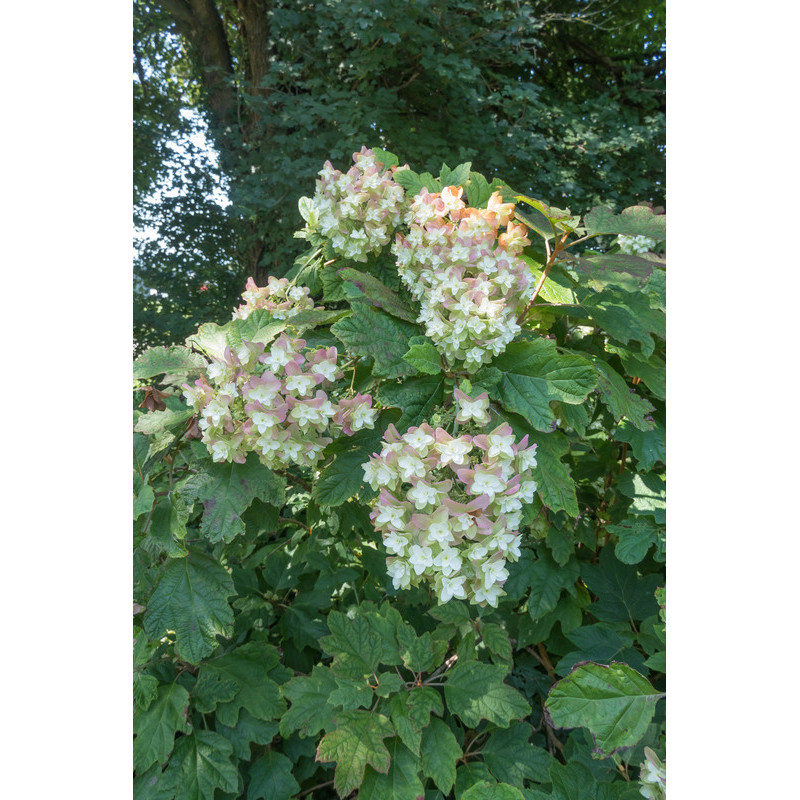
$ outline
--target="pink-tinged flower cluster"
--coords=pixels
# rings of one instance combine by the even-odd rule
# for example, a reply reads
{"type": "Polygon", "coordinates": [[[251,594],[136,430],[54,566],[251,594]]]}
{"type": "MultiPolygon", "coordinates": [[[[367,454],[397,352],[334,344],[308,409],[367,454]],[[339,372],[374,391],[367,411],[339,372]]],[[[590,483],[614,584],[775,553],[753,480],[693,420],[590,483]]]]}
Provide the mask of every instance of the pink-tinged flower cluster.
{"type": "Polygon", "coordinates": [[[338,355],[336,347],[307,350],[303,339],[291,339],[283,334],[268,348],[262,343],[243,342],[237,349],[226,348],[223,360],[211,360],[206,374],[191,386],[184,384],[184,397],[196,411],[203,441],[215,461],[244,463],[248,452],[256,452],[263,464],[272,468],[291,465],[313,466],[324,448],[333,439],[324,434],[351,435],[362,428],[373,428],[378,409],[372,408],[372,396],[359,394],[333,402],[324,389],[343,376],[337,362],[338,355]]]}
{"type": "Polygon", "coordinates": [[[277,278],[269,275],[267,285],[259,288],[252,277],[247,278],[246,290],[241,294],[245,302],[233,312],[233,319],[246,319],[253,310],[260,309],[267,309],[273,318],[280,320],[289,319],[295,316],[301,311],[314,308],[313,300],[309,296],[310,291],[308,287],[294,286],[285,278],[277,278]]]}
{"type": "Polygon", "coordinates": [[[497,606],[508,573],[505,563],[519,559],[521,508],[533,500],[536,485],[530,474],[536,463],[536,444],[528,446],[527,437],[518,443],[509,424],[503,424],[487,434],[451,436],[444,430],[424,423],[401,436],[391,424],[387,430],[380,454],[375,453],[363,467],[366,481],[380,493],[370,515],[388,553],[387,569],[397,590],[427,582],[433,586],[442,604],[454,596],[479,605],[497,606]]]}
{"type": "Polygon", "coordinates": [[[313,202],[313,209],[309,224],[324,236],[338,255],[353,261],[366,262],[370,254],[376,254],[390,242],[394,230],[402,221],[405,208],[405,194],[403,188],[392,180],[391,172],[385,172],[372,151],[362,146],[360,153],[353,154],[354,166],[345,174],[337,170],[327,160],[321,172],[313,202]]]}
{"type": "Polygon", "coordinates": [[[408,235],[397,234],[392,250],[396,257],[398,270],[410,292],[422,307],[418,320],[426,325],[426,332],[451,365],[462,365],[469,372],[474,372],[504,350],[520,329],[515,319],[523,305],[531,296],[534,288],[529,268],[518,256],[528,243],[525,226],[510,221],[514,207],[512,203],[503,204],[499,192],[493,194],[486,209],[465,207],[462,188],[450,186],[435,194],[423,190],[413,199],[406,220],[410,227],[408,235]]]}

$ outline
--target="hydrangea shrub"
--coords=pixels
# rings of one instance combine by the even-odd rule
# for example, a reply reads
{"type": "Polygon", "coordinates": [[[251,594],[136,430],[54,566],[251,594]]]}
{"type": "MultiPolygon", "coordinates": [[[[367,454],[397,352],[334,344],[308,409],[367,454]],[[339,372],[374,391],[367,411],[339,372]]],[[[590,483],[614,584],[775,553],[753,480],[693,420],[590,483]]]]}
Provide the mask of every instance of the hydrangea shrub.
{"type": "Polygon", "coordinates": [[[134,797],[143,799],[408,798],[479,800],[483,798],[664,797],[665,576],[665,217],[661,209],[596,207],[579,216],[475,173],[468,164],[419,175],[389,152],[362,148],[345,174],[326,162],[314,195],[300,203],[308,249],[285,276],[259,287],[250,279],[230,322],[204,325],[182,345],[148,349],[133,363],[137,404],[134,413],[134,797]]]}

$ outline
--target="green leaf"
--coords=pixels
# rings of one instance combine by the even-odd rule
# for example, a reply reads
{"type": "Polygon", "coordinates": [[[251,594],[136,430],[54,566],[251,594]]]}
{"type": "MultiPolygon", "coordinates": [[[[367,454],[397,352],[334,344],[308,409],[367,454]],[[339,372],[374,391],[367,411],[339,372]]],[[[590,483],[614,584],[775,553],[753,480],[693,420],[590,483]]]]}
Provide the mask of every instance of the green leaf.
{"type": "Polygon", "coordinates": [[[579,648],[569,652],[558,661],[555,668],[558,675],[566,675],[579,662],[591,661],[597,663],[609,664],[613,661],[626,663],[634,668],[643,668],[643,658],[640,652],[632,648],[635,636],[626,622],[617,622],[613,623],[600,623],[582,626],[564,635],[579,648]]]}
{"type": "Polygon", "coordinates": [[[333,507],[341,505],[356,494],[364,485],[364,473],[362,467],[370,457],[357,450],[356,452],[338,454],[332,463],[323,469],[320,473],[312,488],[312,496],[319,504],[333,507]]]}
{"type": "Polygon", "coordinates": [[[470,606],[456,599],[452,599],[446,603],[428,609],[427,613],[435,619],[447,624],[451,624],[459,626],[463,624],[471,624],[470,606]]]}
{"type": "Polygon", "coordinates": [[[422,686],[413,689],[405,696],[409,717],[416,727],[421,729],[428,725],[432,713],[439,715],[443,714],[443,705],[441,696],[434,688],[422,686]]]}
{"type": "Polygon", "coordinates": [[[548,770],[553,759],[545,749],[534,746],[529,741],[533,729],[526,723],[515,723],[506,729],[495,732],[487,739],[482,749],[485,762],[495,778],[502,782],[523,788],[525,779],[541,783],[549,781],[548,770]]]}
{"type": "Polygon", "coordinates": [[[213,800],[216,791],[235,792],[238,788],[238,771],[230,760],[232,753],[232,744],[218,733],[207,730],[198,730],[190,736],[182,737],[176,745],[167,772],[174,774],[177,789],[176,800],[213,800]]]}
{"type": "Polygon", "coordinates": [[[480,630],[481,636],[487,648],[493,656],[493,661],[510,662],[512,659],[512,649],[508,634],[504,628],[495,623],[482,623],[480,630]]]}
{"type": "Polygon", "coordinates": [[[618,216],[610,208],[599,206],[592,209],[584,218],[584,223],[588,234],[621,234],[629,236],[645,236],[662,242],[666,237],[666,214],[656,215],[649,206],[634,206],[624,209],[618,216]]]}
{"type": "Polygon", "coordinates": [[[651,260],[632,255],[617,253],[611,254],[588,253],[571,262],[575,267],[582,284],[587,285],[599,292],[609,286],[615,286],[627,291],[635,291],[640,290],[644,287],[651,276],[657,264],[651,260]]]}
{"type": "Polygon", "coordinates": [[[446,795],[450,792],[456,777],[456,762],[462,755],[462,749],[450,728],[443,721],[433,718],[430,726],[423,731],[421,751],[422,755],[422,770],[424,775],[431,778],[437,787],[446,795]]]}
{"type": "Polygon", "coordinates": [[[381,697],[388,697],[399,691],[403,688],[405,681],[395,672],[383,671],[377,674],[378,684],[375,690],[376,694],[381,697]]]}
{"type": "Polygon", "coordinates": [[[245,710],[241,710],[236,726],[229,727],[217,721],[215,725],[215,730],[231,742],[234,754],[237,758],[249,761],[251,757],[251,744],[266,745],[270,744],[279,730],[278,722],[258,719],[245,710]]]}
{"type": "Polygon", "coordinates": [[[455,797],[460,800],[468,789],[484,781],[490,784],[496,783],[487,766],[483,761],[469,761],[457,767],[455,789],[455,797]]]}
{"type": "Polygon", "coordinates": [[[148,378],[165,373],[172,374],[202,373],[206,366],[206,361],[201,356],[182,346],[159,346],[148,349],[133,361],[133,380],[148,378]]]}
{"type": "Polygon", "coordinates": [[[492,665],[475,661],[459,661],[449,673],[444,690],[446,700],[449,710],[459,716],[468,727],[476,727],[481,719],[486,719],[501,727],[507,727],[512,719],[527,717],[531,711],[530,705],[520,693],[502,681],[508,670],[505,665],[492,665]]]}
{"type": "Polygon", "coordinates": [[[375,157],[382,165],[386,169],[399,164],[399,158],[394,154],[380,148],[372,148],[375,157]]]}
{"type": "Polygon", "coordinates": [[[160,639],[173,630],[176,640],[176,650],[182,659],[196,665],[217,647],[216,636],[231,636],[234,614],[227,600],[235,591],[231,577],[224,568],[203,554],[191,551],[186,557],[168,561],[148,604],[144,619],[144,629],[149,637],[160,639]]]}
{"type": "Polygon", "coordinates": [[[197,333],[186,339],[186,345],[204,352],[208,356],[222,361],[226,347],[236,348],[244,341],[269,343],[287,327],[289,321],[273,319],[270,312],[265,309],[256,309],[251,312],[246,319],[235,319],[221,326],[215,323],[205,323],[199,327],[197,333]]]}
{"type": "Polygon", "coordinates": [[[652,469],[657,462],[666,463],[666,432],[664,423],[659,419],[654,419],[654,427],[648,431],[641,431],[626,420],[622,421],[613,437],[618,441],[630,443],[637,462],[637,470],[646,472],[652,469]]]}
{"type": "Polygon", "coordinates": [[[418,726],[414,724],[409,715],[408,698],[410,693],[402,692],[391,697],[389,703],[390,718],[397,734],[405,746],[416,755],[420,755],[421,739],[421,731],[418,726]]]}
{"type": "Polygon", "coordinates": [[[367,708],[373,703],[373,691],[363,678],[355,679],[336,676],[337,689],[330,694],[329,702],[346,710],[351,710],[359,708],[367,708]]]}
{"type": "Polygon", "coordinates": [[[588,393],[596,386],[597,379],[591,364],[581,356],[559,353],[554,342],[542,337],[528,342],[512,342],[503,354],[493,361],[492,365],[503,373],[502,380],[492,391],[492,396],[509,411],[520,415],[535,428],[544,432],[551,432],[555,419],[549,403],[553,400],[574,404],[583,403],[588,393]]]}
{"type": "Polygon", "coordinates": [[[476,784],[460,795],[460,800],[525,800],[523,793],[517,788],[504,783],[492,784],[487,781],[482,781],[476,784]]]}
{"type": "Polygon", "coordinates": [[[657,612],[657,606],[654,591],[663,578],[656,574],[640,577],[635,567],[620,563],[614,555],[611,548],[602,548],[598,565],[586,565],[582,571],[582,577],[591,592],[599,598],[591,607],[591,611],[598,620],[611,622],[623,620],[641,620],[657,612]]]}
{"type": "Polygon", "coordinates": [[[300,790],[300,786],[292,775],[293,763],[285,755],[269,750],[266,754],[254,762],[250,770],[250,780],[247,791],[247,800],[289,800],[300,790]]]}
{"type": "Polygon", "coordinates": [[[657,692],[643,676],[624,664],[605,666],[590,663],[578,666],[566,677],[554,684],[544,705],[554,725],[560,728],[587,727],[593,736],[597,752],[603,755],[610,755],[623,748],[632,747],[643,737],[654,714],[656,702],[663,695],[657,692]]]}
{"type": "Polygon", "coordinates": [[[157,696],[159,683],[157,678],[151,675],[137,671],[135,671],[133,677],[133,696],[134,702],[141,710],[146,710],[157,696]]]}
{"type": "Polygon", "coordinates": [[[344,279],[339,275],[338,270],[335,264],[329,264],[324,266],[319,270],[319,274],[323,287],[323,297],[326,302],[338,302],[346,299],[346,295],[344,287],[344,279]]]}
{"type": "Polygon", "coordinates": [[[642,561],[650,547],[656,543],[660,533],[659,529],[645,518],[624,519],[621,523],[605,526],[608,532],[618,537],[615,547],[615,554],[618,560],[625,564],[636,564],[642,561]]]}
{"type": "Polygon", "coordinates": [[[442,372],[442,360],[439,352],[431,341],[424,336],[415,336],[410,339],[408,352],[402,357],[419,372],[431,375],[437,375],[442,372]]]}
{"type": "Polygon", "coordinates": [[[285,481],[259,462],[258,457],[250,452],[245,463],[213,463],[206,467],[205,471],[189,478],[180,489],[180,493],[190,502],[198,500],[202,502],[204,510],[200,530],[214,543],[221,541],[228,542],[245,532],[245,525],[241,516],[255,498],[279,508],[285,503],[285,481]]]}
{"type": "Polygon", "coordinates": [[[649,415],[655,410],[650,402],[636,394],[634,387],[629,387],[623,378],[611,367],[607,363],[596,358],[592,358],[592,362],[597,373],[598,387],[601,400],[607,407],[616,421],[626,418],[637,428],[641,430],[649,430],[655,425],[649,415]]]}
{"type": "Polygon", "coordinates": [[[370,674],[378,668],[382,650],[380,636],[372,630],[367,620],[360,616],[350,619],[344,614],[335,610],[330,612],[327,621],[331,634],[322,638],[319,643],[326,651],[334,656],[334,669],[340,665],[350,667],[358,674],[370,674]]]}
{"type": "Polygon", "coordinates": [[[576,560],[572,559],[563,566],[558,565],[544,548],[539,547],[539,558],[530,566],[528,571],[531,590],[528,606],[529,616],[535,620],[539,619],[549,612],[555,609],[562,591],[571,587],[578,578],[580,568],[576,560]]]}
{"type": "Polygon", "coordinates": [[[618,480],[617,487],[621,493],[633,501],[628,513],[635,515],[652,515],[657,523],[662,525],[666,523],[666,490],[664,477],[652,472],[644,474],[625,472],[618,480]]]}
{"type": "Polygon", "coordinates": [[[443,164],[440,173],[440,180],[442,187],[449,186],[465,186],[472,173],[470,173],[471,166],[471,162],[466,162],[459,165],[452,170],[449,169],[446,164],[443,164]]]}
{"type": "Polygon", "coordinates": [[[424,788],[419,776],[419,760],[395,737],[386,744],[391,758],[390,768],[387,774],[381,774],[368,766],[365,771],[364,779],[358,794],[358,800],[397,800],[402,797],[412,799],[424,796],[424,788]]]}
{"type": "Polygon", "coordinates": [[[533,477],[537,485],[537,492],[544,506],[555,512],[563,510],[572,517],[577,517],[579,511],[576,493],[575,483],[570,474],[568,466],[561,460],[569,451],[569,441],[563,433],[555,431],[548,434],[533,432],[529,435],[529,442],[537,444],[537,466],[533,471],[533,477]]]}
{"type": "MultiPolygon", "coordinates": [[[[573,304],[577,302],[573,287],[573,282],[563,273],[552,271],[544,280],[538,296],[549,303],[560,304],[573,304]]],[[[538,285],[544,266],[543,264],[524,254],[521,259],[529,266],[534,285],[538,285]]]]}
{"type": "Polygon", "coordinates": [[[177,778],[176,773],[162,772],[162,764],[154,764],[149,770],[134,777],[133,784],[133,800],[174,800],[176,792],[176,782],[177,778]]]}
{"type": "Polygon", "coordinates": [[[654,353],[655,342],[651,334],[655,334],[662,339],[666,337],[665,324],[665,314],[651,307],[646,297],[640,293],[631,293],[608,289],[584,298],[581,305],[593,321],[613,338],[624,344],[634,341],[640,342],[643,356],[648,357],[654,353]]]}
{"type": "Polygon", "coordinates": [[[245,709],[255,717],[267,721],[280,717],[286,709],[286,705],[275,682],[268,677],[269,670],[279,663],[280,657],[276,648],[263,642],[251,642],[240,646],[231,652],[204,663],[200,670],[197,686],[204,682],[218,681],[224,684],[234,683],[236,690],[234,695],[216,706],[216,720],[229,727],[234,727],[237,723],[240,709],[245,709]]]}
{"type": "Polygon", "coordinates": [[[389,314],[412,323],[416,323],[418,314],[399,294],[388,287],[372,275],[347,267],[338,269],[338,274],[345,280],[353,284],[359,291],[359,295],[372,305],[385,311],[389,314]]]}
{"type": "Polygon", "coordinates": [[[399,384],[386,383],[379,388],[377,396],[380,403],[386,406],[397,407],[401,409],[402,415],[396,424],[397,429],[402,435],[409,427],[418,426],[429,417],[433,408],[444,403],[444,392],[445,380],[443,375],[411,378],[399,384]]]}
{"type": "Polygon", "coordinates": [[[178,684],[160,685],[156,698],[146,710],[140,710],[135,713],[133,725],[134,732],[133,753],[134,770],[140,773],[156,763],[162,763],[166,760],[173,748],[176,732],[187,733],[191,731],[191,726],[186,717],[189,695],[186,689],[178,684]]]}
{"type": "Polygon", "coordinates": [[[393,180],[404,188],[408,195],[409,199],[414,197],[424,188],[426,188],[425,184],[417,173],[409,169],[401,169],[393,173],[393,180]]]}
{"type": "Polygon", "coordinates": [[[409,669],[417,673],[428,671],[434,667],[434,654],[431,634],[427,631],[419,638],[411,625],[402,624],[397,627],[396,633],[400,654],[404,665],[409,669]]]}
{"type": "Polygon", "coordinates": [[[330,329],[347,348],[350,353],[359,356],[367,356],[374,359],[373,372],[376,376],[394,378],[413,373],[413,367],[403,360],[403,355],[407,352],[409,339],[413,336],[419,334],[419,326],[402,321],[381,312],[363,302],[356,302],[353,306],[353,314],[334,324],[330,329]]]}
{"type": "MultiPolygon", "coordinates": [[[[141,515],[150,511],[155,500],[154,490],[150,484],[141,484],[141,481],[139,480],[140,487],[135,495],[133,505],[133,520],[136,520],[141,515]]],[[[139,477],[135,475],[135,482],[139,477]]]]}
{"type": "Polygon", "coordinates": [[[481,208],[485,207],[492,193],[488,183],[482,174],[475,172],[470,172],[467,187],[467,201],[470,207],[481,208]]]}
{"type": "Polygon", "coordinates": [[[616,345],[612,342],[606,342],[606,351],[618,356],[621,360],[626,373],[629,377],[638,377],[643,381],[655,397],[664,400],[666,396],[666,373],[665,362],[658,355],[652,355],[648,358],[625,347],[616,345]]]}
{"type": "Polygon", "coordinates": [[[152,435],[184,426],[187,421],[194,413],[192,409],[178,411],[167,409],[162,411],[154,411],[141,415],[138,419],[134,427],[136,432],[148,435],[152,435]]]}
{"type": "Polygon", "coordinates": [[[280,733],[285,739],[296,730],[303,737],[315,736],[319,731],[328,729],[333,726],[332,716],[334,709],[328,702],[331,694],[337,687],[334,675],[327,667],[316,665],[313,669],[311,675],[294,677],[281,687],[284,697],[292,703],[280,720],[280,733]]]}
{"type": "Polygon", "coordinates": [[[316,762],[335,761],[334,786],[339,796],[343,798],[363,782],[365,766],[370,765],[378,772],[388,773],[390,762],[390,754],[382,740],[394,735],[392,725],[384,715],[361,710],[340,712],[335,719],[339,727],[324,736],[317,747],[316,762]]]}

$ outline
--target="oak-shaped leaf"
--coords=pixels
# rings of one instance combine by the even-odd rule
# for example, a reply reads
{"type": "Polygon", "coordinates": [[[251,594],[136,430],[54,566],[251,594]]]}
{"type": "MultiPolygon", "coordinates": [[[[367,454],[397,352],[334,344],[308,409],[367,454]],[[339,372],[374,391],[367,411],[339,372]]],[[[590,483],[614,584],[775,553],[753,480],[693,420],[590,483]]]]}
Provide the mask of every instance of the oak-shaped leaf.
{"type": "Polygon", "coordinates": [[[413,377],[399,384],[393,383],[384,383],[378,390],[377,399],[385,406],[401,408],[402,415],[396,424],[397,429],[402,435],[409,427],[418,426],[429,417],[433,408],[444,401],[445,378],[442,374],[430,376],[413,377]]]}
{"type": "Polygon", "coordinates": [[[388,773],[391,759],[390,754],[383,740],[395,734],[390,722],[383,714],[370,712],[363,710],[341,711],[336,717],[337,728],[324,736],[317,747],[316,760],[320,762],[335,761],[334,786],[339,796],[343,798],[362,783],[366,766],[369,765],[378,772],[388,773]]]}
{"type": "Polygon", "coordinates": [[[455,714],[469,727],[476,727],[481,719],[486,719],[501,727],[507,727],[511,720],[526,717],[530,714],[531,708],[524,696],[503,681],[508,671],[506,665],[496,665],[475,661],[459,661],[449,673],[444,689],[446,702],[450,711],[455,714]]]}
{"type": "Polygon", "coordinates": [[[418,315],[399,294],[384,284],[374,276],[349,267],[338,269],[338,274],[349,283],[353,284],[357,289],[360,295],[369,303],[393,316],[414,324],[418,315]]]}
{"type": "Polygon", "coordinates": [[[233,580],[223,566],[197,551],[190,551],[185,558],[169,560],[148,603],[144,619],[144,630],[150,638],[160,639],[170,632],[174,633],[178,655],[186,661],[196,665],[217,647],[216,636],[231,636],[234,615],[227,598],[234,594],[233,580]]]}
{"type": "Polygon", "coordinates": [[[493,732],[486,741],[482,748],[484,759],[494,777],[499,781],[523,788],[525,780],[540,782],[549,782],[548,770],[553,759],[547,750],[532,744],[529,740],[533,730],[528,723],[520,722],[512,725],[508,728],[493,732]]]}
{"type": "Polygon", "coordinates": [[[409,339],[420,332],[419,326],[390,316],[378,310],[365,302],[354,302],[352,314],[331,326],[331,330],[346,347],[349,353],[358,356],[367,356],[373,359],[373,374],[380,377],[395,378],[414,373],[414,368],[403,359],[403,355],[407,352],[409,339]]]}
{"type": "Polygon", "coordinates": [[[265,754],[254,762],[250,770],[250,779],[247,791],[247,800],[289,800],[300,791],[300,787],[292,774],[292,761],[283,754],[268,750],[265,754]]]}
{"type": "Polygon", "coordinates": [[[279,508],[283,505],[285,498],[285,481],[259,462],[256,454],[250,453],[243,465],[235,462],[213,463],[206,467],[205,471],[192,476],[181,485],[180,494],[188,501],[201,501],[204,510],[199,529],[214,543],[221,541],[228,542],[246,531],[242,515],[255,498],[279,508]]]}
{"type": "Polygon", "coordinates": [[[531,341],[512,342],[503,353],[490,364],[502,372],[501,381],[490,391],[490,395],[507,410],[521,416],[538,431],[548,432],[552,431],[555,418],[549,403],[554,400],[572,404],[582,403],[598,381],[590,363],[583,356],[558,353],[555,343],[545,338],[538,338],[531,341]]]}
{"type": "Polygon", "coordinates": [[[389,770],[386,774],[375,770],[370,766],[366,767],[363,781],[358,794],[359,800],[395,800],[402,798],[414,799],[424,797],[425,791],[419,775],[420,765],[419,758],[408,750],[397,737],[385,743],[391,758],[389,770]]]}
{"type": "Polygon", "coordinates": [[[644,431],[651,430],[654,426],[654,421],[650,415],[654,410],[653,405],[646,399],[638,395],[633,387],[628,385],[624,379],[608,363],[596,358],[592,358],[592,362],[597,374],[598,381],[597,386],[601,400],[607,407],[616,421],[626,419],[638,429],[644,431]]]}
{"type": "Polygon", "coordinates": [[[281,686],[281,690],[284,697],[290,701],[290,707],[280,719],[280,734],[287,739],[295,730],[302,737],[314,736],[322,730],[327,730],[333,726],[333,714],[336,708],[329,703],[330,695],[338,688],[335,677],[329,668],[319,665],[315,665],[310,676],[296,676],[281,686]]]}
{"type": "Polygon", "coordinates": [[[583,298],[581,307],[590,318],[611,337],[626,345],[633,341],[640,343],[642,353],[646,358],[653,354],[655,347],[654,335],[662,339],[666,338],[665,313],[651,307],[647,298],[643,293],[624,292],[613,289],[607,289],[598,293],[594,292],[583,298]]]}
{"type": "Polygon", "coordinates": [[[279,663],[280,657],[276,648],[264,642],[249,642],[228,653],[205,662],[200,669],[195,691],[201,692],[207,683],[212,687],[217,683],[227,688],[232,685],[236,688],[232,693],[228,691],[215,705],[216,719],[225,726],[233,727],[237,724],[240,709],[245,709],[257,718],[268,721],[280,717],[286,709],[278,684],[268,677],[270,669],[279,663]]]}
{"type": "Polygon", "coordinates": [[[581,576],[591,592],[599,598],[591,606],[591,612],[599,620],[605,622],[632,621],[645,619],[657,612],[657,604],[654,592],[664,577],[657,574],[639,575],[635,566],[621,563],[615,556],[612,548],[602,548],[598,564],[584,566],[581,576]]]}
{"type": "Polygon", "coordinates": [[[442,372],[442,360],[439,352],[431,340],[424,336],[414,336],[409,341],[409,351],[402,357],[420,373],[433,375],[437,375],[442,372]]]}
{"type": "Polygon", "coordinates": [[[368,621],[362,616],[357,616],[351,619],[344,614],[335,610],[330,612],[327,619],[330,635],[320,638],[320,645],[329,653],[334,655],[333,670],[343,675],[354,677],[368,675],[377,669],[382,652],[380,636],[371,627],[368,621]]]}
{"type": "Polygon", "coordinates": [[[133,361],[133,380],[150,378],[162,374],[201,374],[206,366],[206,362],[201,355],[192,352],[189,348],[182,346],[157,346],[148,349],[133,361]]]}
{"type": "Polygon", "coordinates": [[[560,728],[586,727],[590,731],[596,746],[595,752],[601,757],[609,756],[622,749],[634,746],[645,734],[654,714],[656,702],[664,695],[655,690],[646,678],[625,664],[613,663],[607,667],[589,662],[577,666],[564,678],[553,685],[544,706],[554,726],[560,728]]]}
{"type": "Polygon", "coordinates": [[[235,792],[238,788],[238,772],[236,766],[230,761],[233,750],[231,743],[221,735],[209,730],[197,730],[192,735],[183,737],[177,742],[166,773],[175,776],[176,793],[175,800],[213,800],[216,791],[227,792],[235,792]]]}
{"type": "Polygon", "coordinates": [[[428,727],[423,730],[421,744],[422,770],[424,775],[431,778],[435,784],[445,795],[449,793],[455,781],[457,760],[462,757],[462,749],[449,726],[441,720],[434,718],[428,727]]]}
{"type": "Polygon", "coordinates": [[[148,769],[151,765],[163,763],[173,750],[176,732],[187,733],[191,730],[191,725],[187,720],[186,715],[189,699],[189,694],[186,689],[178,684],[169,684],[158,687],[156,697],[145,710],[139,709],[135,712],[133,726],[134,731],[133,754],[134,770],[140,773],[148,769]]]}

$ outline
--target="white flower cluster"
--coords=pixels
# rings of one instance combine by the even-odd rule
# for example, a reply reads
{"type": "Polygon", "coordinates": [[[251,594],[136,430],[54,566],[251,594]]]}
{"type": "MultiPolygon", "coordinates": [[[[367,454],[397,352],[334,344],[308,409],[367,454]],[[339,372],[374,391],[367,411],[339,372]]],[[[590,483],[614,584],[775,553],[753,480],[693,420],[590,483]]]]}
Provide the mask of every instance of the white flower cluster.
{"type": "Polygon", "coordinates": [[[252,277],[247,278],[246,290],[241,294],[245,302],[233,312],[233,319],[246,319],[253,310],[266,308],[275,319],[282,320],[296,316],[300,311],[314,308],[313,300],[309,296],[310,291],[308,287],[292,286],[288,279],[269,276],[266,287],[258,287],[252,277]]]}
{"type": "MultiPolygon", "coordinates": [[[[387,429],[380,454],[375,453],[363,467],[367,483],[380,492],[370,516],[388,552],[387,567],[395,588],[404,589],[426,581],[433,586],[441,604],[453,597],[467,599],[474,604],[497,606],[508,573],[505,562],[519,559],[520,525],[522,504],[532,502],[536,488],[530,472],[536,466],[535,445],[527,446],[527,436],[518,444],[509,425],[503,424],[487,434],[452,436],[425,423],[400,436],[392,424],[387,429]]],[[[461,405],[459,413],[461,421],[488,422],[488,397],[481,396],[461,405]]]]}
{"type": "Polygon", "coordinates": [[[427,333],[452,367],[460,363],[471,374],[504,350],[521,328],[515,321],[521,308],[532,295],[534,288],[529,268],[518,256],[529,242],[525,226],[509,221],[514,209],[513,203],[503,204],[499,192],[493,194],[486,209],[467,208],[461,197],[463,188],[450,186],[435,194],[423,190],[413,199],[406,221],[411,226],[408,236],[398,234],[391,250],[396,256],[398,271],[412,295],[422,305],[418,321],[425,324],[427,333]],[[499,233],[499,226],[506,226],[505,233],[499,233]]]}
{"type": "Polygon", "coordinates": [[[263,343],[244,342],[234,350],[226,348],[223,360],[212,360],[205,376],[196,381],[193,387],[184,383],[184,397],[196,411],[203,441],[215,461],[244,463],[249,452],[257,452],[263,464],[271,468],[291,465],[314,466],[323,448],[333,440],[324,434],[338,427],[347,436],[363,428],[373,428],[377,414],[370,395],[358,395],[333,403],[321,388],[343,377],[337,363],[338,353],[335,347],[305,350],[305,340],[290,339],[284,333],[267,349],[263,343]]]}
{"type": "Polygon", "coordinates": [[[405,194],[403,188],[392,180],[391,172],[385,172],[372,151],[362,146],[360,153],[353,154],[354,166],[345,174],[337,170],[327,160],[319,175],[310,223],[327,239],[337,254],[353,261],[366,262],[369,255],[376,254],[390,242],[394,230],[402,221],[405,208],[405,194]]]}
{"type": "Polygon", "coordinates": [[[648,747],[644,747],[645,760],[640,766],[640,775],[639,779],[641,795],[649,800],[666,800],[666,770],[664,765],[654,752],[648,747]]]}
{"type": "Polygon", "coordinates": [[[617,242],[622,253],[629,255],[634,255],[647,253],[653,251],[657,244],[656,240],[651,238],[639,235],[633,236],[618,235],[617,242]]]}

